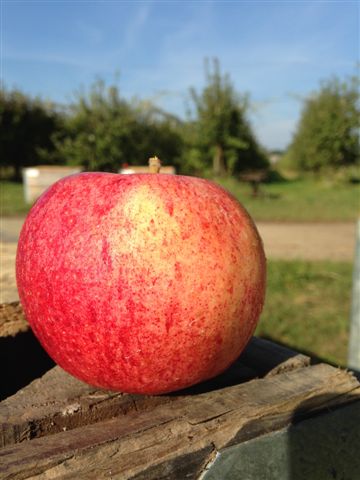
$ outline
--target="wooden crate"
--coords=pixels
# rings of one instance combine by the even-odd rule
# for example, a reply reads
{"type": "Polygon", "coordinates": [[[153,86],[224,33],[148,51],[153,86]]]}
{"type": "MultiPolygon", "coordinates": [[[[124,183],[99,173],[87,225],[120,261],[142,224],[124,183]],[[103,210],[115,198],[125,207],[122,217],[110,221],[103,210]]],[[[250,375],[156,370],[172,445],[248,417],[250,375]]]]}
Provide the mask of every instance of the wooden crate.
{"type": "Polygon", "coordinates": [[[358,452],[360,445],[360,385],[355,376],[348,372],[323,363],[312,364],[308,357],[263,339],[253,338],[245,351],[229,370],[215,379],[171,395],[151,396],[131,395],[100,390],[82,383],[56,367],[0,403],[1,432],[0,437],[0,479],[109,479],[158,480],[162,479],[232,480],[241,479],[260,480],[307,479],[312,480],[343,479],[356,480],[360,478],[360,465],[358,452]]]}
{"type": "Polygon", "coordinates": [[[37,166],[24,168],[22,172],[23,177],[24,195],[25,202],[31,204],[48,188],[54,183],[64,177],[82,172],[79,167],[60,166],[48,165],[39,165],[37,166]]]}

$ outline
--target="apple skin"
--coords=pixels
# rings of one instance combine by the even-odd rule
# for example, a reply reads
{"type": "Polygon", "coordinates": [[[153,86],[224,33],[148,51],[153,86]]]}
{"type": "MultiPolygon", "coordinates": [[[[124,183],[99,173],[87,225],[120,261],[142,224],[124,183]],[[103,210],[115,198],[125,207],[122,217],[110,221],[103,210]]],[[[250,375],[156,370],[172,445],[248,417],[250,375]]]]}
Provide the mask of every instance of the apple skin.
{"type": "Polygon", "coordinates": [[[20,234],[16,263],[18,292],[27,318],[35,334],[50,356],[65,370],[74,376],[94,386],[131,393],[156,394],[178,390],[220,374],[239,356],[254,332],[264,303],[266,276],[266,262],[262,242],[252,220],[238,201],[218,185],[200,178],[160,174],[137,174],[81,173],[58,181],[43,194],[30,211],[20,234]]]}

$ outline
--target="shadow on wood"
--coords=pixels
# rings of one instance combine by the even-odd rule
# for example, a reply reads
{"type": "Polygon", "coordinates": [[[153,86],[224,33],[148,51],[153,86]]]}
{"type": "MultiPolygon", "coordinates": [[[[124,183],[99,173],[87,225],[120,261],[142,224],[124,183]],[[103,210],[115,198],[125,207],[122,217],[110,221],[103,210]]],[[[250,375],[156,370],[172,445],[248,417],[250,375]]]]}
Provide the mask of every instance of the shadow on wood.
{"type": "Polygon", "coordinates": [[[310,360],[308,357],[288,348],[284,345],[278,345],[266,339],[262,339],[253,337],[244,351],[236,361],[223,373],[214,378],[191,387],[171,394],[175,396],[184,395],[195,395],[209,392],[234,385],[243,383],[255,378],[259,378],[274,375],[281,372],[310,365],[310,360]]]}
{"type": "Polygon", "coordinates": [[[53,368],[55,364],[42,347],[30,329],[29,331],[18,333],[15,337],[9,336],[0,338],[0,364],[2,367],[1,379],[0,400],[12,395],[25,386],[37,378],[41,377],[44,373],[53,368]]]}

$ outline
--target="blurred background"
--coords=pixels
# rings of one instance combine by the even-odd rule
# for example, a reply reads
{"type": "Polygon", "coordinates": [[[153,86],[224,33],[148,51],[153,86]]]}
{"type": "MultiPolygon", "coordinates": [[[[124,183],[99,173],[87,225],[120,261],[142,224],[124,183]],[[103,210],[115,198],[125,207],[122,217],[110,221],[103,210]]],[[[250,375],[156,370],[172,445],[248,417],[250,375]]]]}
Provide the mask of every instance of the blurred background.
{"type": "Polygon", "coordinates": [[[360,203],[359,138],[359,3],[355,1],[268,2],[66,1],[1,1],[1,79],[0,102],[1,202],[1,302],[17,301],[14,266],[17,238],[25,215],[40,192],[56,179],[75,171],[118,171],[146,165],[148,157],[157,154],[165,166],[173,167],[177,174],[194,175],[213,179],[228,189],[243,203],[255,220],[263,238],[268,259],[268,288],[266,305],[256,334],[343,366],[347,363],[356,224],[360,203]]]}

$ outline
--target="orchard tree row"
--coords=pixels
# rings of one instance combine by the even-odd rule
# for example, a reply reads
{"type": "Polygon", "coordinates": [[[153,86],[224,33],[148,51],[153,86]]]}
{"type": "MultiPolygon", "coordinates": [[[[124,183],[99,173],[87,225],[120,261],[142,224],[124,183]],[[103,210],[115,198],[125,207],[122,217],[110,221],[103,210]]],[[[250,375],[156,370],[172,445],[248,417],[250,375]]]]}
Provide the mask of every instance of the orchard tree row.
{"type": "Polygon", "coordinates": [[[228,76],[221,74],[218,62],[206,63],[206,85],[201,93],[192,88],[189,95],[191,105],[187,120],[183,121],[146,101],[128,101],[121,96],[117,86],[108,87],[101,81],[97,81],[87,93],[79,94],[72,104],[60,110],[53,105],[29,98],[18,92],[0,91],[0,122],[3,163],[14,168],[15,177],[20,178],[22,166],[46,163],[80,165],[86,170],[116,171],[124,164],[144,164],[149,156],[155,154],[167,163],[173,163],[181,173],[208,175],[222,175],[231,174],[247,169],[267,166],[266,156],[258,144],[247,119],[248,107],[247,98],[239,96],[235,91],[228,76]]]}
{"type": "MultiPolygon", "coordinates": [[[[222,74],[217,59],[205,64],[205,87],[200,91],[190,88],[187,120],[181,120],[148,101],[130,101],[122,97],[116,86],[107,86],[101,81],[97,81],[88,92],[78,94],[72,104],[62,107],[37,99],[33,99],[17,91],[0,90],[0,138],[2,166],[12,168],[15,179],[21,179],[21,167],[39,164],[62,164],[79,165],[86,170],[117,171],[124,164],[144,164],[149,156],[156,154],[166,163],[174,164],[180,173],[203,175],[235,175],[243,171],[268,168],[267,155],[258,142],[248,119],[249,107],[248,97],[237,93],[228,75],[222,74]]],[[[305,101],[297,131],[287,153],[288,163],[298,169],[318,172],[325,168],[335,168],[359,162],[359,105],[358,86],[354,80],[341,82],[334,79],[321,85],[320,90],[305,101]]]]}
{"type": "Polygon", "coordinates": [[[359,139],[360,117],[359,92],[359,83],[357,78],[351,78],[346,81],[341,81],[335,77],[322,83],[319,90],[305,100],[297,129],[287,152],[287,163],[302,171],[319,172],[358,164],[360,159],[360,146],[359,139]]]}

